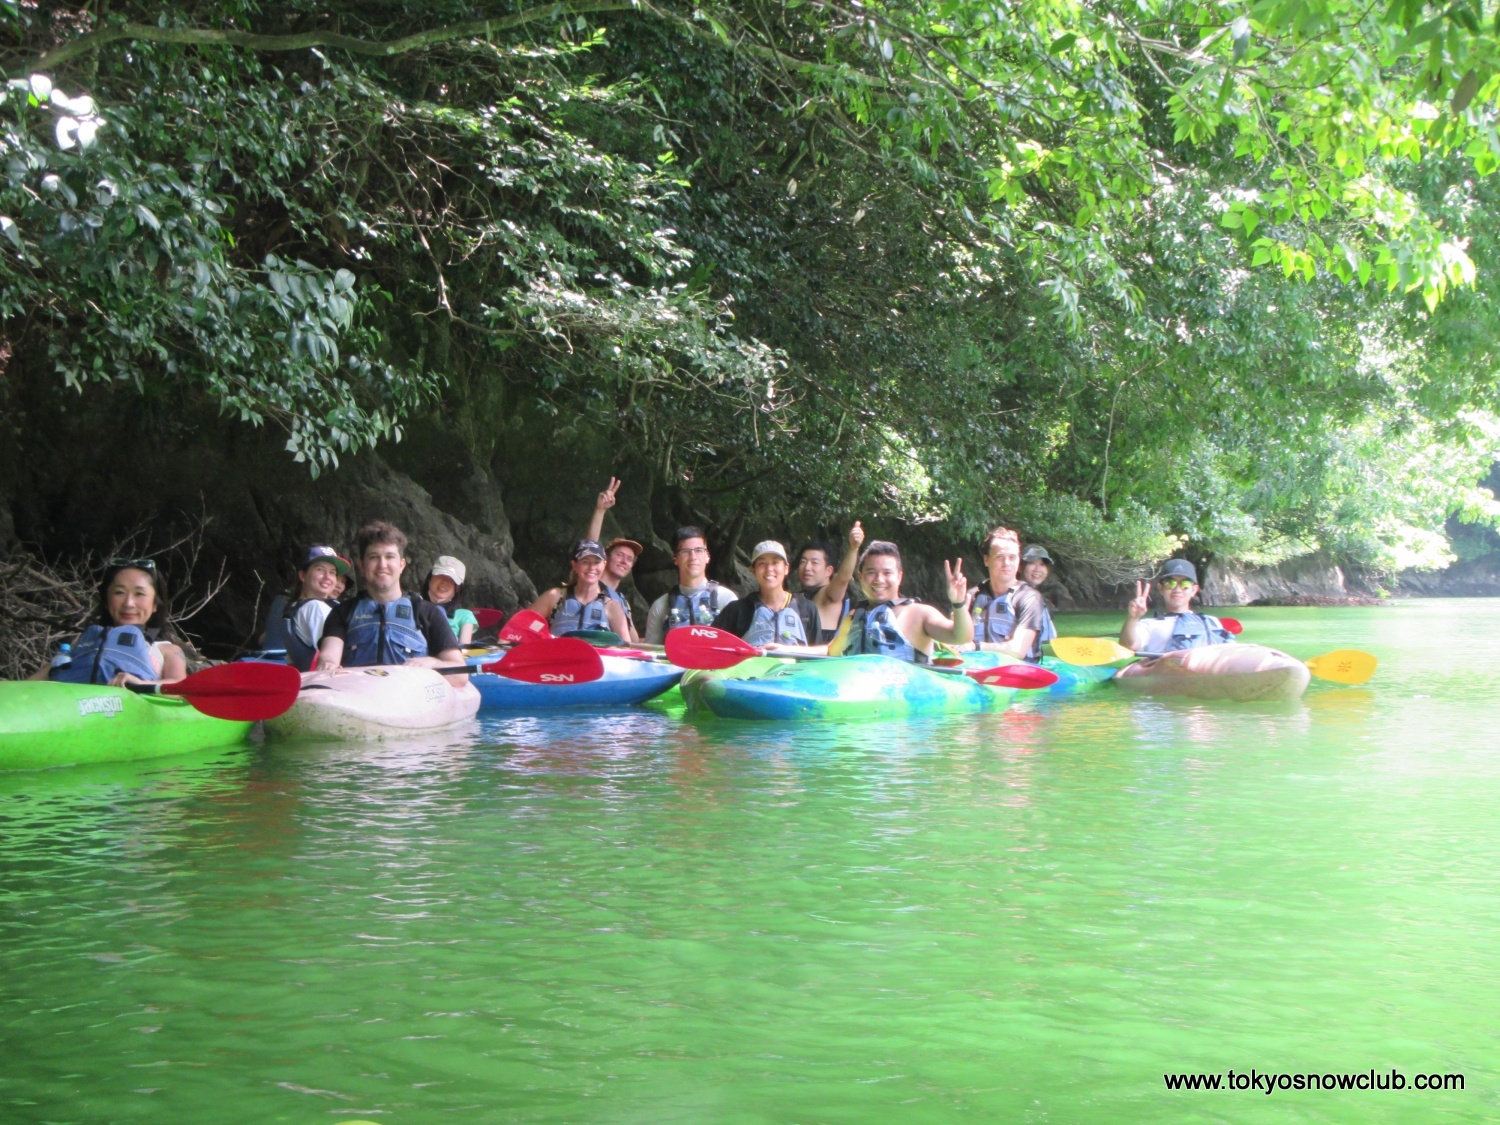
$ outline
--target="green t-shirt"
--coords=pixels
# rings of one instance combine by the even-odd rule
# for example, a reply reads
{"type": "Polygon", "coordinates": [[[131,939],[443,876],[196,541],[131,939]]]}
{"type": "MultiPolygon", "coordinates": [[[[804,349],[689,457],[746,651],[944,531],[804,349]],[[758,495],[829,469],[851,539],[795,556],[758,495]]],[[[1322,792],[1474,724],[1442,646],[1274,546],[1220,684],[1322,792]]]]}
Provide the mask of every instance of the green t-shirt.
{"type": "Polygon", "coordinates": [[[464,625],[472,625],[478,627],[477,617],[469,610],[465,608],[461,608],[449,614],[449,622],[456,636],[464,625]]]}

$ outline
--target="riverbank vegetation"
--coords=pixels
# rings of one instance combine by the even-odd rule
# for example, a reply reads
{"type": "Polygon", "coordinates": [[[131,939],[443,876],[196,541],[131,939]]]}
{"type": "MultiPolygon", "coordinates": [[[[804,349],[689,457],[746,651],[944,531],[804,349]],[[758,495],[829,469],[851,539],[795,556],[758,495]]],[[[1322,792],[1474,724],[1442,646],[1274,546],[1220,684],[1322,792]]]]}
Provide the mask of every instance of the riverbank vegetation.
{"type": "Polygon", "coordinates": [[[1248,4],[802,0],[795,3],[481,2],[72,4],[0,4],[9,85],[0,104],[6,163],[0,186],[0,328],[7,381],[91,395],[107,384],[155,403],[214,402],[235,424],[278,426],[314,474],[436,412],[470,453],[493,467],[547,448],[551,426],[634,452],[711,527],[830,524],[851,512],[945,525],[965,538],[998,516],[1110,577],[1172,549],[1262,563],[1322,548],[1381,573],[1443,560],[1448,517],[1493,524],[1500,509],[1476,484],[1500,453],[1500,195],[1499,18],[1485,5],[1279,0],[1248,4]]]}

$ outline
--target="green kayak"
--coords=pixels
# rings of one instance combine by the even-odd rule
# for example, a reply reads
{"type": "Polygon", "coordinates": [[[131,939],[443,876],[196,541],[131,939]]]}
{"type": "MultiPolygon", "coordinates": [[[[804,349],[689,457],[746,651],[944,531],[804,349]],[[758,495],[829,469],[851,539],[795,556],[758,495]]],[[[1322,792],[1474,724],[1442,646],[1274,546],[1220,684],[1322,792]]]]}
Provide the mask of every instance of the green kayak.
{"type": "Polygon", "coordinates": [[[704,707],[721,717],[751,719],[813,719],[904,718],[930,715],[1002,710],[1011,702],[1015,689],[984,686],[959,672],[944,672],[883,656],[852,656],[792,662],[772,657],[752,658],[724,671],[691,673],[683,679],[682,692],[689,709],[704,707]]]}
{"type": "Polygon", "coordinates": [[[85,763],[150,758],[232,744],[244,739],[252,723],[221,720],[204,715],[178,697],[137,694],[122,688],[37,681],[0,681],[0,770],[37,769],[85,763]]]}

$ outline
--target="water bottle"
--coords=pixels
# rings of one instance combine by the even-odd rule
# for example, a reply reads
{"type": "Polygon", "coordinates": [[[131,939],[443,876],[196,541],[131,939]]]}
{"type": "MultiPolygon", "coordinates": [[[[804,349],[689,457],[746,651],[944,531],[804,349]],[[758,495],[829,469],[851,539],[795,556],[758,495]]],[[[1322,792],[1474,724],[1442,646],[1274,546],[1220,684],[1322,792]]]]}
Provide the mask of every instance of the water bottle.
{"type": "Polygon", "coordinates": [[[51,672],[55,673],[62,669],[70,667],[72,662],[71,645],[63,642],[59,647],[58,655],[53,658],[50,666],[51,672]]]}

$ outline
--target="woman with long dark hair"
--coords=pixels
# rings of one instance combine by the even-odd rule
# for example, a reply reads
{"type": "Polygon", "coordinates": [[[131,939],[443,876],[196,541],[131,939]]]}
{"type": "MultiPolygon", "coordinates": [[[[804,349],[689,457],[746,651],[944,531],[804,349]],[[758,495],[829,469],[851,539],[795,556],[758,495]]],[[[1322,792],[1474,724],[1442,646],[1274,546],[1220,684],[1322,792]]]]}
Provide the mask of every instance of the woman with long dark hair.
{"type": "Polygon", "coordinates": [[[110,559],[99,586],[95,619],[71,645],[71,660],[38,670],[31,678],[119,686],[129,683],[176,683],[187,676],[186,658],[171,625],[169,594],[153,559],[110,559]]]}

